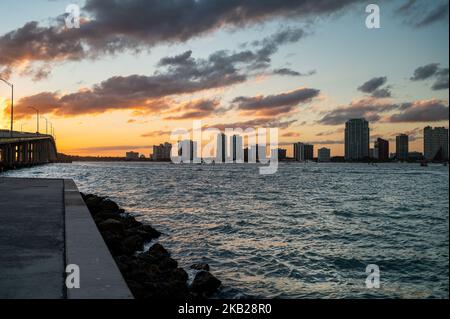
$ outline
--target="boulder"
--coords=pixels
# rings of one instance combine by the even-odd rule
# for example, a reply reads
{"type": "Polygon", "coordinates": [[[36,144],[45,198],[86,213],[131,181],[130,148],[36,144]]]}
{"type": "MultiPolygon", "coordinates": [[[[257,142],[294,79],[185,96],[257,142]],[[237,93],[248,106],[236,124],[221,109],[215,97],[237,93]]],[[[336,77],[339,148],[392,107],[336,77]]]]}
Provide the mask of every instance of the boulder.
{"type": "Polygon", "coordinates": [[[124,227],[121,221],[114,219],[108,219],[98,224],[98,228],[102,231],[117,232],[122,232],[124,228],[124,227]]]}
{"type": "Polygon", "coordinates": [[[209,295],[213,293],[220,287],[221,283],[221,281],[215,277],[210,273],[207,271],[201,271],[196,274],[196,275],[192,283],[191,288],[193,292],[209,295]]]}
{"type": "Polygon", "coordinates": [[[144,241],[139,235],[133,235],[128,237],[127,237],[124,239],[122,243],[125,249],[126,249],[133,252],[133,253],[139,250],[141,250],[143,249],[144,241]]]}
{"type": "Polygon", "coordinates": [[[100,211],[101,209],[100,205],[103,199],[100,197],[93,195],[86,195],[85,198],[85,202],[91,214],[94,214],[100,211]]]}
{"type": "Polygon", "coordinates": [[[113,201],[108,199],[104,199],[100,204],[101,209],[105,211],[113,212],[117,212],[119,209],[118,205],[113,201]]]}
{"type": "Polygon", "coordinates": [[[137,227],[132,229],[134,231],[138,234],[144,238],[144,240],[150,241],[151,240],[157,238],[162,234],[151,226],[149,225],[141,225],[137,227]]]}
{"type": "Polygon", "coordinates": [[[148,251],[149,254],[153,254],[158,255],[165,256],[169,257],[170,255],[168,251],[160,244],[158,243],[156,243],[150,247],[148,251]]]}

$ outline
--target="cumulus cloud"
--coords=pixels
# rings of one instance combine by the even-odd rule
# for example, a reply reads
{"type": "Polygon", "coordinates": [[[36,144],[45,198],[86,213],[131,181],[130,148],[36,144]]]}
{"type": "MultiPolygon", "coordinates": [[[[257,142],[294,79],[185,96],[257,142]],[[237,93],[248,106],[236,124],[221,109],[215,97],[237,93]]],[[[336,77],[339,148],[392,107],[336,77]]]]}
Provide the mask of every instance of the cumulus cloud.
{"type": "Polygon", "coordinates": [[[311,100],[319,95],[320,91],[316,89],[306,88],[302,88],[289,92],[275,95],[248,97],[241,96],[237,97],[233,100],[234,105],[240,110],[253,113],[257,115],[270,116],[278,115],[291,112],[295,107],[301,103],[306,103],[311,101],[311,100]]]}
{"type": "Polygon", "coordinates": [[[434,99],[430,100],[421,100],[412,102],[396,103],[381,102],[373,98],[365,98],[353,102],[346,106],[337,108],[325,114],[317,123],[328,125],[340,125],[353,118],[364,118],[369,121],[376,122],[378,121],[395,123],[400,122],[427,122],[442,121],[448,119],[448,102],[434,99]]]}
{"type": "Polygon", "coordinates": [[[431,88],[433,90],[442,90],[449,89],[449,69],[447,68],[438,70],[436,79],[431,88]]]}
{"type": "Polygon", "coordinates": [[[422,1],[412,0],[407,0],[395,11],[399,16],[403,17],[405,23],[409,25],[413,26],[417,28],[426,27],[435,23],[448,21],[448,17],[449,5],[448,0],[422,1]]]}
{"type": "Polygon", "coordinates": [[[386,87],[387,88],[384,88],[378,89],[372,92],[372,97],[379,98],[388,98],[392,96],[392,93],[390,89],[386,87]]]}
{"type": "Polygon", "coordinates": [[[431,88],[433,90],[441,90],[449,88],[449,68],[441,68],[439,63],[431,63],[426,65],[416,68],[413,75],[409,80],[416,81],[431,79],[435,80],[431,88]]]}
{"type": "Polygon", "coordinates": [[[273,70],[273,74],[277,75],[288,76],[308,76],[313,75],[317,72],[314,70],[312,70],[306,73],[302,73],[291,69],[289,68],[281,68],[273,70]]]}
{"type": "MultiPolygon", "coordinates": [[[[161,43],[170,43],[181,42],[210,33],[218,29],[227,27],[238,28],[259,23],[277,18],[309,18],[332,14],[352,4],[357,0],[345,0],[295,1],[287,0],[275,1],[269,0],[249,1],[231,0],[227,1],[215,0],[135,0],[121,1],[99,0],[87,0],[82,10],[82,22],[80,28],[69,29],[64,26],[64,16],[56,17],[52,25],[44,26],[35,21],[28,22],[21,27],[0,36],[0,72],[4,77],[11,73],[13,68],[28,62],[48,63],[68,60],[73,61],[97,58],[107,54],[114,54],[129,50],[137,52],[161,43]]],[[[267,50],[271,50],[270,44],[279,41],[293,41],[281,35],[261,44],[267,50]]],[[[44,74],[37,69],[36,73],[44,74]]]]}
{"type": "Polygon", "coordinates": [[[416,68],[413,75],[410,79],[410,80],[414,81],[423,80],[427,79],[433,76],[438,72],[439,68],[439,63],[432,63],[416,68]]]}
{"type": "Polygon", "coordinates": [[[171,115],[164,118],[166,120],[177,120],[194,119],[198,119],[213,115],[221,114],[226,110],[222,108],[221,109],[219,100],[215,100],[201,99],[202,100],[191,101],[184,104],[168,111],[171,113],[176,113],[176,115],[171,115]]]}
{"type": "Polygon", "coordinates": [[[359,91],[366,93],[371,94],[372,97],[377,98],[387,98],[392,96],[391,91],[389,87],[386,87],[382,88],[382,86],[386,84],[387,80],[387,77],[383,76],[385,77],[375,77],[369,80],[364,83],[359,87],[358,88],[359,91]]]}
{"type": "Polygon", "coordinates": [[[387,79],[387,77],[374,77],[363,84],[359,87],[358,88],[359,91],[366,93],[371,93],[373,92],[386,83],[387,79]]]}
{"type": "Polygon", "coordinates": [[[431,100],[417,101],[412,103],[408,108],[397,114],[394,114],[388,118],[388,121],[396,123],[403,122],[432,122],[445,121],[449,119],[449,105],[445,101],[433,99],[431,100]]]}
{"type": "MultiPolygon", "coordinates": [[[[150,113],[170,109],[170,101],[166,98],[176,95],[189,94],[205,90],[226,87],[245,82],[249,76],[254,73],[253,69],[262,61],[267,62],[278,47],[273,45],[273,41],[263,40],[263,46],[255,49],[236,52],[231,52],[224,50],[214,52],[208,58],[202,59],[193,58],[191,50],[181,54],[161,59],[158,65],[162,68],[150,76],[139,75],[121,76],[114,76],[92,87],[75,92],[61,95],[57,92],[42,92],[19,100],[16,108],[18,117],[29,114],[25,108],[29,105],[39,107],[42,113],[54,113],[58,115],[75,115],[89,113],[101,113],[109,110],[124,109],[140,109],[150,113]],[[270,43],[271,50],[265,50],[266,43],[270,43]]],[[[277,45],[296,39],[297,29],[280,31],[268,39],[276,38],[277,45]],[[283,34],[282,38],[278,38],[278,34],[283,34]]],[[[206,110],[200,110],[204,115],[206,110]]],[[[190,116],[196,116],[192,112],[190,116]]]]}
{"type": "Polygon", "coordinates": [[[357,118],[365,118],[370,121],[377,121],[381,119],[380,113],[385,112],[391,111],[396,109],[400,106],[392,103],[381,102],[375,98],[370,97],[366,97],[352,102],[347,106],[339,107],[325,114],[318,122],[322,124],[329,125],[339,125],[345,123],[348,119],[357,118]]]}

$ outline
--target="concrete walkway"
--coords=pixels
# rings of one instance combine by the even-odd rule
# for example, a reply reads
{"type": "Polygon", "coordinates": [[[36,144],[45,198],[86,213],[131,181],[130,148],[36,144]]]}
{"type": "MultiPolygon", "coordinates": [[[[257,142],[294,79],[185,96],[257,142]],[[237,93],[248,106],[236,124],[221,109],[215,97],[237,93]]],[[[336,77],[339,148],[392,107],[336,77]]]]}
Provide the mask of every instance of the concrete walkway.
{"type": "Polygon", "coordinates": [[[91,217],[75,185],[72,180],[4,178],[0,177],[0,298],[46,298],[57,299],[66,298],[81,299],[104,298],[133,298],[91,217]],[[67,264],[77,264],[80,270],[80,288],[67,289],[65,285],[65,269],[67,264]]]}

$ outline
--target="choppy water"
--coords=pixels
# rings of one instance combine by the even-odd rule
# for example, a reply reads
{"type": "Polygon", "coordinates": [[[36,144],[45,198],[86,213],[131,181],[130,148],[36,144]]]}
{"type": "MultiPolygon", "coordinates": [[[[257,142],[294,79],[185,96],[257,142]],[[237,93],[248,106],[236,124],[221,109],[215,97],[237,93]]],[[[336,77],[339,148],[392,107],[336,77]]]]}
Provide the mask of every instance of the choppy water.
{"type": "Polygon", "coordinates": [[[449,221],[448,168],[440,165],[421,167],[417,164],[389,164],[374,166],[363,164],[281,164],[277,174],[260,176],[255,165],[181,165],[150,163],[116,163],[88,163],[56,164],[9,172],[3,175],[33,177],[74,178],[81,191],[109,196],[129,211],[148,221],[165,234],[159,239],[185,268],[196,261],[210,263],[213,273],[224,282],[219,297],[348,298],[386,297],[391,298],[449,298],[449,221]],[[365,285],[367,264],[377,264],[381,271],[381,288],[368,290],[365,285]]]}

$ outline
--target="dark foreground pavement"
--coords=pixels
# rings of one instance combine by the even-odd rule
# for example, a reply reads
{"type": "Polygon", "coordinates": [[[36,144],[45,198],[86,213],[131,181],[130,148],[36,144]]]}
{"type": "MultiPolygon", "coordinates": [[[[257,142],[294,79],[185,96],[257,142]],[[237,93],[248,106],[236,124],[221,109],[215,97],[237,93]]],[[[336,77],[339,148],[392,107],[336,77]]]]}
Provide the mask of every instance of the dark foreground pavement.
{"type": "Polygon", "coordinates": [[[63,298],[78,299],[107,298],[133,298],[94,223],[75,185],[72,180],[5,178],[0,177],[0,298],[44,298],[59,299],[63,298]],[[65,269],[67,264],[77,264],[80,270],[80,288],[67,289],[65,285],[65,269]]]}

